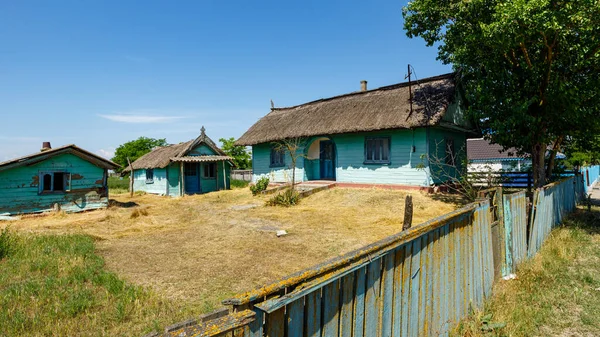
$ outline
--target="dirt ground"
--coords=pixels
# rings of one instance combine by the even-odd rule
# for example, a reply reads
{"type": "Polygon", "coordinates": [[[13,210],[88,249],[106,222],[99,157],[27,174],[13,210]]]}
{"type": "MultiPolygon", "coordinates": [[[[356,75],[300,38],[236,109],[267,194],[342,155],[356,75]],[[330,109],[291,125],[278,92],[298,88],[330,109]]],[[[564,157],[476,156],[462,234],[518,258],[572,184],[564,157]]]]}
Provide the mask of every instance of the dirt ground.
{"type": "Polygon", "coordinates": [[[85,233],[96,238],[98,252],[104,257],[108,268],[133,283],[147,286],[185,306],[200,306],[204,312],[220,306],[220,301],[232,295],[264,284],[327,259],[371,243],[401,230],[403,217],[404,198],[409,193],[413,195],[414,210],[413,225],[454,210],[460,204],[452,197],[394,190],[337,188],[319,193],[302,200],[300,205],[289,208],[263,206],[267,197],[253,197],[248,188],[175,198],[139,194],[130,199],[129,194],[111,195],[112,206],[107,209],[77,214],[56,214],[40,217],[30,217],[9,223],[13,230],[41,233],[85,233]],[[278,238],[275,233],[282,228],[289,235],[278,238]]]}

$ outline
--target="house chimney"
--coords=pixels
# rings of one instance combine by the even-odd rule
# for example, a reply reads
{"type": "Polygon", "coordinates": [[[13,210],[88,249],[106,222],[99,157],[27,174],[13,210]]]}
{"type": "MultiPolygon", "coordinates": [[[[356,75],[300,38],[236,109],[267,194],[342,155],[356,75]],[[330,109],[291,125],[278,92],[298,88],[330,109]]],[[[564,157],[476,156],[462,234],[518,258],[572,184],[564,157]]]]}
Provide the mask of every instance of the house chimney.
{"type": "Polygon", "coordinates": [[[361,91],[367,91],[367,82],[366,80],[362,80],[361,83],[361,91]]]}
{"type": "Polygon", "coordinates": [[[41,152],[43,152],[51,149],[51,145],[50,142],[43,142],[41,150],[41,152]]]}

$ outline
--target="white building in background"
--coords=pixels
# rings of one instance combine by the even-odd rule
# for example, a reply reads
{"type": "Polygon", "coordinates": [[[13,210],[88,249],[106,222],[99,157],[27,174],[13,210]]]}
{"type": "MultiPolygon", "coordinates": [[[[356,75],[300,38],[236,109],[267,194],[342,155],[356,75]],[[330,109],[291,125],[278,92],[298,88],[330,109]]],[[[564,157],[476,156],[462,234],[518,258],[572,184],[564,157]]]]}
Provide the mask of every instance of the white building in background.
{"type": "Polygon", "coordinates": [[[496,144],[492,144],[488,141],[482,138],[467,139],[468,172],[518,172],[527,170],[531,165],[531,161],[529,158],[517,155],[516,149],[509,149],[504,152],[502,146],[496,144]]]}

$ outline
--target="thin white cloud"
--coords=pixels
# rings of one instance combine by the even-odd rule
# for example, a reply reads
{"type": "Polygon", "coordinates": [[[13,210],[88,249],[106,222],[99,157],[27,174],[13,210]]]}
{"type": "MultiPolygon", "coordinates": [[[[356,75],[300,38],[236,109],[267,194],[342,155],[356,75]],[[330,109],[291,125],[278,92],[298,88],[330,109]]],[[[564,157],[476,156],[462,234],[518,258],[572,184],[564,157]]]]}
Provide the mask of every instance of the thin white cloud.
{"type": "Polygon", "coordinates": [[[152,115],[130,114],[117,114],[105,115],[101,114],[97,116],[116,122],[127,123],[134,123],[138,124],[149,123],[167,123],[175,121],[186,117],[178,116],[162,116],[152,115]]]}
{"type": "Polygon", "coordinates": [[[115,149],[114,148],[111,148],[107,149],[101,149],[97,151],[98,154],[103,157],[109,159],[113,158],[115,153],[115,149]]]}

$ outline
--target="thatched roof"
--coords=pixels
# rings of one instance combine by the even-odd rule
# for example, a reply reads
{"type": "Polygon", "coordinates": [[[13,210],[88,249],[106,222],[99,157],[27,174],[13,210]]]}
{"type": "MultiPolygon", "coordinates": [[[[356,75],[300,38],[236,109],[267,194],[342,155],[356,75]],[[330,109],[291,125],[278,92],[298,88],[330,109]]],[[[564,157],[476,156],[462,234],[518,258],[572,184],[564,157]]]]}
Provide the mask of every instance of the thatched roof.
{"type": "Polygon", "coordinates": [[[200,156],[187,156],[171,158],[172,162],[206,162],[227,161],[233,161],[233,158],[228,156],[208,155],[204,155],[200,156]]]}
{"type": "MultiPolygon", "coordinates": [[[[230,160],[222,150],[207,136],[206,136],[204,127],[201,128],[201,135],[197,138],[183,143],[161,147],[157,148],[136,160],[136,161],[132,163],[133,170],[140,169],[165,168],[174,159],[183,157],[190,151],[203,143],[217,153],[214,158],[220,157],[217,161],[230,160]]],[[[128,167],[123,171],[129,171],[129,167],[128,167]]]]}
{"type": "Polygon", "coordinates": [[[73,144],[69,144],[44,151],[13,159],[4,162],[0,162],[0,171],[16,167],[27,165],[31,165],[61,154],[69,153],[81,158],[101,168],[113,170],[121,166],[113,162],[100,156],[80,148],[73,144]]]}
{"type": "Polygon", "coordinates": [[[284,108],[272,108],[271,112],[262,118],[237,140],[236,144],[245,146],[292,138],[391,129],[419,127],[429,125],[437,125],[440,121],[454,96],[455,89],[454,74],[448,74],[406,83],[402,83],[365,91],[356,92],[319,100],[296,106],[284,108]],[[413,104],[411,113],[409,87],[413,94],[413,104]]]}

